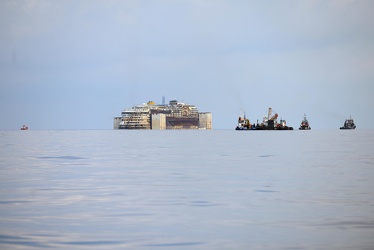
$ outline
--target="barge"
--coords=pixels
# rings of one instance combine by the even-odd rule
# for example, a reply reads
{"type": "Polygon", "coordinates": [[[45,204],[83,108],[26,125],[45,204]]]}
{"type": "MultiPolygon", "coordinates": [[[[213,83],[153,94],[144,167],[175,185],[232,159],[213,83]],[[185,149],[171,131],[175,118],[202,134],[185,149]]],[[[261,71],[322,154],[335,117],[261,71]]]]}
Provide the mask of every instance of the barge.
{"type": "Polygon", "coordinates": [[[273,108],[269,107],[268,112],[263,118],[263,122],[254,124],[251,124],[249,120],[245,116],[245,112],[243,116],[239,116],[238,123],[236,130],[293,130],[293,127],[286,125],[286,120],[282,119],[278,122],[278,113],[274,112],[273,113],[273,108]]]}

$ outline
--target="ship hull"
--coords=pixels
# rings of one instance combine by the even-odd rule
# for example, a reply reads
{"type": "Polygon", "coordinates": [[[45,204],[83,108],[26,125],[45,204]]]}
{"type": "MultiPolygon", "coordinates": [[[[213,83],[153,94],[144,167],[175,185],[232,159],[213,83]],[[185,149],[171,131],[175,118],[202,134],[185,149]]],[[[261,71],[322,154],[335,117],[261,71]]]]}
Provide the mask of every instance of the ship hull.
{"type": "Polygon", "coordinates": [[[353,130],[357,127],[340,127],[341,130],[353,130]]]}
{"type": "Polygon", "coordinates": [[[311,130],[311,128],[307,126],[302,126],[298,129],[301,130],[311,130]]]}
{"type": "Polygon", "coordinates": [[[293,127],[275,127],[259,126],[253,126],[255,127],[247,128],[242,128],[236,127],[235,131],[236,130],[250,131],[263,130],[293,130],[293,127]]]}

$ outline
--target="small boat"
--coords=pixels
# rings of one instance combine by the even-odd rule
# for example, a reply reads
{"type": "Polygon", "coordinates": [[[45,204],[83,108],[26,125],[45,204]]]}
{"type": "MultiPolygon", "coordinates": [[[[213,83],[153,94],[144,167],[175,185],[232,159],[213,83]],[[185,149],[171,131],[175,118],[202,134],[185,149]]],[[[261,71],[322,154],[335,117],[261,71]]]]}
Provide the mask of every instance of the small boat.
{"type": "Polygon", "coordinates": [[[350,118],[345,120],[343,127],[340,127],[340,129],[355,129],[356,127],[356,126],[352,118],[351,119],[351,115],[350,118]]]}
{"type": "Polygon", "coordinates": [[[304,120],[302,120],[300,125],[299,130],[310,130],[311,128],[309,125],[309,123],[307,119],[305,113],[303,119],[304,120]]]}
{"type": "Polygon", "coordinates": [[[24,125],[21,127],[21,130],[28,130],[28,126],[24,125]]]}

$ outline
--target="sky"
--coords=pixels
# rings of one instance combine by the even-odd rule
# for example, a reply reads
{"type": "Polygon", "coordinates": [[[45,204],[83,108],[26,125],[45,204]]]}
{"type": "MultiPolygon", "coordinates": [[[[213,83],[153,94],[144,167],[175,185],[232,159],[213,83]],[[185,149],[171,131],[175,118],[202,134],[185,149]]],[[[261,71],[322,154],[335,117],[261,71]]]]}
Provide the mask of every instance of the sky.
{"type": "Polygon", "coordinates": [[[113,117],[120,116],[122,109],[150,101],[161,103],[163,95],[167,101],[174,99],[194,105],[202,112],[212,112],[214,129],[234,129],[237,124],[237,118],[244,112],[251,122],[261,121],[270,106],[291,126],[297,129],[305,113],[313,129],[338,129],[350,115],[354,119],[358,129],[374,129],[374,123],[374,1],[370,0],[203,0],[60,0],[0,0],[0,129],[6,130],[19,129],[24,123],[31,129],[113,129],[113,117]]]}

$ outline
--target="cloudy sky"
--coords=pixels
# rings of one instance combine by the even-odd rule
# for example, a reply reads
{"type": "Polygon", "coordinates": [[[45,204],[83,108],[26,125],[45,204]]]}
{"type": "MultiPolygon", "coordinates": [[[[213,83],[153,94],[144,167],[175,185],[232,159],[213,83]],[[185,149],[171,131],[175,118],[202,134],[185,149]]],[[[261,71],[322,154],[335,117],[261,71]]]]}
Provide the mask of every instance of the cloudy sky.
{"type": "Polygon", "coordinates": [[[298,127],[305,112],[313,129],[338,129],[351,114],[359,128],[374,128],[374,0],[269,0],[265,1],[231,0],[86,0],[63,0],[59,1],[43,0],[1,0],[0,5],[0,129],[17,129],[25,123],[32,129],[113,129],[113,117],[120,116],[121,109],[152,100],[161,104],[163,95],[167,100],[174,99],[196,105],[200,111],[209,111],[213,113],[213,128],[218,129],[235,129],[238,115],[244,110],[251,121],[261,120],[271,106],[290,126],[298,127]]]}

